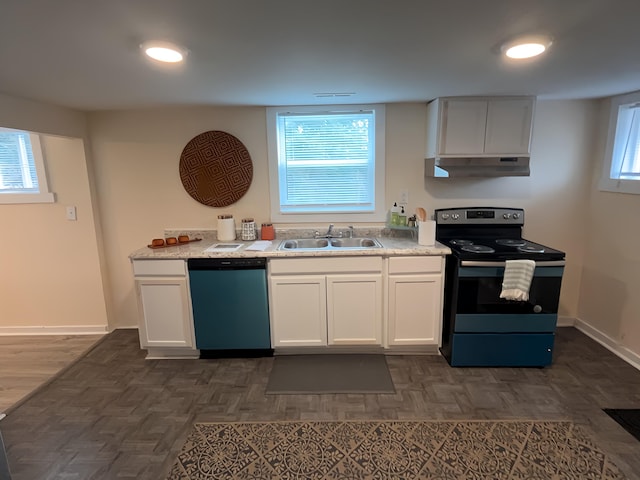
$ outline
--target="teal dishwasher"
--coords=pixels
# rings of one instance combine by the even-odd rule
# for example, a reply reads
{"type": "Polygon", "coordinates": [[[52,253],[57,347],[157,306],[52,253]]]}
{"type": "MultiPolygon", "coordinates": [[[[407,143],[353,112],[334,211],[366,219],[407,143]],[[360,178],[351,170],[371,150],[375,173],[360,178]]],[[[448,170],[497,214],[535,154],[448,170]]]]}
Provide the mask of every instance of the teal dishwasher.
{"type": "Polygon", "coordinates": [[[270,356],[274,353],[271,348],[265,258],[197,258],[188,260],[189,279],[195,331],[196,346],[200,351],[201,358],[270,356]]]}

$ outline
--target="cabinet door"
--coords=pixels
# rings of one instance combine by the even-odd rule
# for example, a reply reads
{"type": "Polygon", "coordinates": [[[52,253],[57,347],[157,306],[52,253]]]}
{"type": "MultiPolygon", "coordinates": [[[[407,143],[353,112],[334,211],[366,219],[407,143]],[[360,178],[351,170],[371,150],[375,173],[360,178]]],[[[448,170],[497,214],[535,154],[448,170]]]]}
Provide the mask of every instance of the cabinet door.
{"type": "Polygon", "coordinates": [[[332,345],[382,345],[382,278],[380,274],[363,274],[359,275],[327,275],[327,309],[328,343],[332,345]]]}
{"type": "Polygon", "coordinates": [[[388,301],[389,308],[388,317],[388,345],[438,345],[440,341],[440,328],[442,312],[441,304],[442,292],[442,278],[440,274],[420,274],[418,275],[390,275],[388,283],[389,296],[388,301]]]}
{"type": "Polygon", "coordinates": [[[475,155],[484,152],[487,111],[487,101],[479,100],[457,100],[449,99],[443,101],[441,109],[439,148],[441,155],[475,155]]]}
{"type": "Polygon", "coordinates": [[[270,311],[272,338],[273,347],[294,346],[323,346],[327,344],[326,316],[326,294],[325,277],[320,275],[297,275],[293,276],[273,276],[270,280],[270,311]]]}
{"type": "Polygon", "coordinates": [[[194,341],[187,281],[185,277],[158,277],[154,278],[136,277],[136,287],[139,307],[141,311],[139,329],[141,347],[194,347],[194,341]]]}
{"type": "Polygon", "coordinates": [[[529,154],[533,107],[533,99],[507,99],[491,100],[488,105],[485,150],[486,154],[514,155],[529,154]]]}

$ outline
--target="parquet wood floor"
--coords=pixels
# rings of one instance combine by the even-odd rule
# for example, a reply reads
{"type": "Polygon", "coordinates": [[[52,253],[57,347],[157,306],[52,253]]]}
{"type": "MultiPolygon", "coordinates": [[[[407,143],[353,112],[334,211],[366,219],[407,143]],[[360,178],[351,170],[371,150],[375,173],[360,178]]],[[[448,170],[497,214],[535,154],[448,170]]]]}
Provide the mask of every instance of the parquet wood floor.
{"type": "Polygon", "coordinates": [[[640,408],[640,372],[573,328],[561,328],[558,333],[553,366],[544,369],[492,368],[451,368],[440,356],[388,356],[388,363],[396,388],[396,394],[263,395],[274,358],[199,360],[145,360],[135,330],[116,330],[82,358],[12,411],[1,423],[14,480],[55,479],[162,479],[172,464],[194,422],[296,420],[382,419],[527,419],[570,420],[580,424],[631,480],[640,478],[640,443],[605,414],[600,408],[640,408]]]}

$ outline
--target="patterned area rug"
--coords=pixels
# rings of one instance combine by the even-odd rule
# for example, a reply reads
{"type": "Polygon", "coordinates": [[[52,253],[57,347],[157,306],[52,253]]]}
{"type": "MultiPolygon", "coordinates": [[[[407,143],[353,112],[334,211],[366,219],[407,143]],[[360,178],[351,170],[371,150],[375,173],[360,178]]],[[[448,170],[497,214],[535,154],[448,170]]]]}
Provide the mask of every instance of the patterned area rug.
{"type": "Polygon", "coordinates": [[[571,422],[489,421],[442,422],[436,421],[348,421],[341,422],[199,423],[195,425],[169,475],[168,480],[237,479],[330,479],[334,480],[379,479],[437,479],[441,480],[488,479],[625,479],[624,475],[591,440],[571,422]]]}

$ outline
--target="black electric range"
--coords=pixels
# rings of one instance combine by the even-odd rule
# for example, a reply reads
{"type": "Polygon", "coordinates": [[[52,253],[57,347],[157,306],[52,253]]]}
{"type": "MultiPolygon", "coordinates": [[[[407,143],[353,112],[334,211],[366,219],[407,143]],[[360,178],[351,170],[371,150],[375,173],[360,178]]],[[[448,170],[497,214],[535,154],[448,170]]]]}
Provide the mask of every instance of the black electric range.
{"type": "Polygon", "coordinates": [[[523,238],[524,210],[517,208],[488,207],[436,209],[436,239],[451,248],[452,252],[446,259],[442,338],[441,351],[452,366],[544,366],[551,364],[565,254],[561,251],[523,238]],[[500,298],[504,273],[508,260],[535,260],[535,269],[526,301],[513,301],[500,298]]]}

